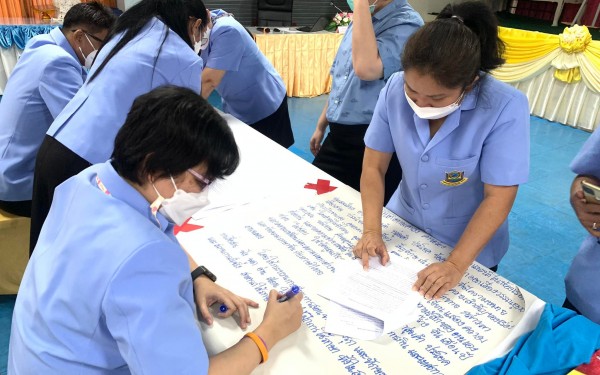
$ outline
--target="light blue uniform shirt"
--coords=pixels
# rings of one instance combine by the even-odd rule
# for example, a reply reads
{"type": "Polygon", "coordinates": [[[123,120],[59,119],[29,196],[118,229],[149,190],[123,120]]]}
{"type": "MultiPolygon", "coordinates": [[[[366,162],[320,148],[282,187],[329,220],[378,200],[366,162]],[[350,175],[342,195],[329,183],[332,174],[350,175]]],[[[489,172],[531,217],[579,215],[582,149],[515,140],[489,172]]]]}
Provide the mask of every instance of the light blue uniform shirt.
{"type": "Polygon", "coordinates": [[[227,71],[216,89],[222,98],[223,110],[247,124],[253,124],[271,115],[279,108],[286,94],[286,89],[282,79],[272,65],[262,53],[246,29],[237,20],[220,9],[210,12],[213,19],[213,27],[210,35],[208,47],[200,54],[205,63],[205,67],[227,71]]]}
{"type": "MultiPolygon", "coordinates": [[[[380,95],[373,118],[365,137],[366,146],[377,151],[389,153],[396,152],[403,172],[402,181],[386,207],[404,219],[441,241],[453,246],[457,243],[468,223],[483,199],[484,184],[503,186],[519,185],[527,181],[529,173],[529,110],[527,98],[516,89],[489,76],[484,76],[476,86],[465,97],[459,109],[449,115],[434,137],[430,140],[429,122],[416,116],[407,102],[404,92],[404,75],[402,71],[392,76],[380,95]],[[463,173],[465,178],[454,180],[449,176],[452,172],[463,173]],[[452,187],[450,182],[459,182],[452,187]]],[[[496,266],[509,248],[508,221],[505,221],[476,260],[488,267],[496,266]]]]}
{"type": "Polygon", "coordinates": [[[208,367],[208,358],[194,314],[193,287],[187,258],[173,234],[173,227],[158,213],[159,224],[151,213],[148,201],[116,173],[110,163],[106,162],[88,168],[56,188],[53,204],[35,250],[25,272],[16,301],[12,322],[7,374],[206,374],[208,367]],[[106,194],[98,187],[97,175],[110,194],[106,194]]]}
{"type": "MultiPolygon", "coordinates": [[[[596,237],[588,235],[581,245],[578,253],[575,257],[572,263],[565,279],[566,289],[566,295],[570,302],[584,315],[596,323],[600,324],[600,246],[596,237]]],[[[579,175],[590,175],[600,179],[600,131],[596,130],[586,142],[571,164],[572,171],[579,175]]]]}
{"type": "Polygon", "coordinates": [[[384,68],[384,74],[383,79],[368,81],[361,80],[355,74],[352,63],[352,42],[353,24],[351,24],[344,35],[331,69],[332,81],[332,88],[329,96],[326,117],[329,122],[339,123],[348,125],[367,124],[371,121],[378,96],[387,79],[394,73],[402,69],[401,64],[401,55],[407,40],[423,23],[422,17],[404,0],[394,0],[372,16],[372,20],[380,57],[384,68]]]}
{"type": "Polygon", "coordinates": [[[0,104],[0,201],[20,201],[31,200],[35,159],[43,139],[51,123],[73,97],[84,82],[86,74],[73,49],[59,28],[55,28],[49,34],[39,35],[29,41],[9,79],[0,104]]]}
{"type": "MultiPolygon", "coordinates": [[[[97,163],[107,161],[112,153],[115,136],[123,124],[135,98],[159,86],[169,84],[189,88],[196,92],[200,93],[202,62],[190,46],[158,19],[154,18],[142,29],[140,33],[113,57],[98,76],[92,81],[87,81],[51,125],[48,134],[90,163],[97,163]],[[163,44],[167,29],[168,34],[163,44]]],[[[101,49],[90,72],[90,78],[122,36],[118,34],[101,49]]]]}

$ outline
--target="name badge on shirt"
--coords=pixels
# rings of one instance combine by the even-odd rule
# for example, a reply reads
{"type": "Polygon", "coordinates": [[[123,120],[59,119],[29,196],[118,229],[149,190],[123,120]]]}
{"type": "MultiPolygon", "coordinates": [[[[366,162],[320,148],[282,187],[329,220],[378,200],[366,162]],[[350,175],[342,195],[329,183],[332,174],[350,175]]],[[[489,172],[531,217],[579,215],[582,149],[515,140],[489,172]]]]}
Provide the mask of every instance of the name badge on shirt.
{"type": "Polygon", "coordinates": [[[444,180],[440,181],[442,185],[449,186],[458,186],[463,184],[468,181],[468,178],[464,176],[464,171],[452,171],[450,172],[445,172],[446,176],[444,180]]]}

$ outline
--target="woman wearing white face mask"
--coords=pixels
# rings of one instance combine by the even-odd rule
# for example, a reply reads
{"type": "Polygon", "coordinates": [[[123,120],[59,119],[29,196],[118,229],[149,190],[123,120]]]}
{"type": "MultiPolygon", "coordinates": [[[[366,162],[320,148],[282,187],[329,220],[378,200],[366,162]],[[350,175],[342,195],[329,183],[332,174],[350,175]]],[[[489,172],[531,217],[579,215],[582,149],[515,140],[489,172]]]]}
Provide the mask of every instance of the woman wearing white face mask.
{"type": "MultiPolygon", "coordinates": [[[[167,84],[190,88],[197,93],[201,92],[202,59],[198,56],[202,42],[202,35],[208,25],[208,11],[201,0],[142,0],[122,14],[106,38],[106,43],[98,52],[86,82],[51,125],[41,146],[35,169],[35,177],[32,204],[32,219],[30,249],[34,248],[40,230],[51,204],[54,190],[62,182],[92,164],[107,161],[112,151],[114,139],[129,110],[134,99],[156,87],[167,84]]],[[[90,45],[94,45],[94,38],[85,39],[90,35],[78,30],[81,35],[79,52],[87,65],[95,58],[90,45]]]]}
{"type": "Polygon", "coordinates": [[[211,303],[225,304],[229,309],[219,317],[228,318],[236,310],[244,328],[250,323],[248,305],[258,307],[256,303],[237,296],[214,283],[215,275],[200,267],[190,275],[188,260],[173,233],[174,223],[180,223],[206,203],[205,192],[210,181],[232,174],[239,163],[239,153],[232,133],[225,121],[205,100],[190,90],[171,86],[158,88],[136,99],[123,126],[117,135],[112,160],[89,167],[57,188],[54,204],[23,278],[15,306],[9,353],[9,373],[45,374],[114,373],[155,374],[248,374],[268,357],[268,351],[282,339],[299,328],[302,316],[301,295],[279,304],[277,292],[271,291],[263,320],[246,335],[240,332],[240,341],[220,354],[208,357],[195,314],[194,293],[202,302],[197,307],[209,325],[212,321],[207,305],[211,303]]]}
{"type": "Polygon", "coordinates": [[[474,260],[494,270],[508,249],[508,216],[517,193],[518,185],[527,181],[529,170],[529,109],[526,97],[516,89],[496,80],[486,73],[503,63],[501,56],[503,46],[497,35],[497,22],[491,10],[482,2],[466,2],[454,6],[448,5],[433,22],[426,24],[408,40],[401,60],[405,71],[392,76],[380,95],[372,121],[365,137],[366,149],[361,180],[364,221],[362,238],[354,248],[354,254],[362,259],[366,268],[369,256],[379,256],[385,265],[389,257],[381,236],[381,220],[383,196],[383,177],[393,152],[397,153],[403,172],[403,179],[386,207],[411,223],[454,248],[447,261],[430,265],[420,272],[414,288],[428,298],[437,298],[456,285],[474,260]]]}

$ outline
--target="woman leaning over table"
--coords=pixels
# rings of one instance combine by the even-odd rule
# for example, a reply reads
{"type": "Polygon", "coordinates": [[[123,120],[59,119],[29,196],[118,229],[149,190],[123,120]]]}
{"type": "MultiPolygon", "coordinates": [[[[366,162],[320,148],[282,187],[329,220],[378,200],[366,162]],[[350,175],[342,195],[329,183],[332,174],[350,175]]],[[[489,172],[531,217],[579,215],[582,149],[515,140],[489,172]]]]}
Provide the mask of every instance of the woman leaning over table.
{"type": "Polygon", "coordinates": [[[397,153],[403,172],[403,180],[386,207],[419,228],[454,248],[446,261],[432,264],[419,272],[414,288],[428,298],[438,298],[458,283],[474,260],[494,270],[508,249],[508,216],[517,193],[518,185],[527,181],[529,170],[529,112],[527,98],[517,90],[491,77],[488,72],[503,63],[501,56],[503,46],[497,35],[497,20],[488,6],[478,1],[446,6],[435,21],[425,25],[408,40],[402,58],[404,72],[393,75],[380,95],[373,118],[365,137],[366,149],[361,182],[364,222],[363,234],[353,252],[367,266],[369,256],[379,256],[385,265],[389,258],[382,236],[381,221],[383,198],[383,178],[393,152],[397,153]]]}
{"type": "Polygon", "coordinates": [[[205,64],[202,74],[202,96],[207,99],[214,89],[222,96],[223,110],[237,118],[284,147],[290,147],[294,141],[288,109],[286,90],[285,85],[281,77],[259,49],[248,31],[230,14],[221,9],[210,11],[210,24],[203,40],[201,56],[205,64]]]}
{"type": "Polygon", "coordinates": [[[43,141],[36,160],[32,204],[32,217],[30,250],[34,249],[39,233],[50,208],[55,187],[90,165],[108,160],[112,152],[114,139],[135,98],[161,85],[169,84],[188,88],[200,94],[201,84],[202,61],[198,54],[202,37],[208,25],[208,12],[201,0],[143,0],[121,15],[106,39],[106,43],[99,51],[86,82],[60,114],[56,117],[43,141]]]}

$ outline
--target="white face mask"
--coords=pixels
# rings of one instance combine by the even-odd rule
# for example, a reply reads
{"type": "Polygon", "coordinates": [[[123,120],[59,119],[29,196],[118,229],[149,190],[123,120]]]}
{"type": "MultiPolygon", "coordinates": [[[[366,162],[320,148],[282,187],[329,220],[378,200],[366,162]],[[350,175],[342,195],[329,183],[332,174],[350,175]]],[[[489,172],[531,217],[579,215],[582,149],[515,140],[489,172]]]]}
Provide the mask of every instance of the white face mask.
{"type": "Polygon", "coordinates": [[[173,197],[164,199],[153,185],[154,189],[159,196],[159,198],[151,206],[155,206],[160,199],[160,207],[158,211],[170,222],[178,226],[180,226],[195,213],[209,204],[208,195],[208,190],[206,187],[201,193],[189,193],[177,188],[172,176],[171,180],[176,190],[173,197]]]}
{"type": "Polygon", "coordinates": [[[79,48],[81,53],[84,58],[85,62],[84,61],[84,66],[87,70],[91,69],[92,64],[96,55],[98,51],[91,42],[87,35],[88,34],[84,34],[86,38],[94,50],[90,53],[86,57],[82,50],[80,46],[79,48]]]}
{"type": "Polygon", "coordinates": [[[194,47],[194,51],[197,55],[202,49],[202,42],[201,40],[197,42],[195,40],[195,36],[194,38],[194,42],[195,42],[194,47]]]}
{"type": "Polygon", "coordinates": [[[463,98],[464,92],[459,97],[455,102],[447,106],[443,107],[419,107],[408,95],[405,89],[405,95],[408,103],[417,116],[422,119],[431,120],[439,119],[447,116],[456,111],[460,106],[461,99],[463,98]]]}
{"type": "Polygon", "coordinates": [[[211,28],[207,28],[207,29],[202,38],[200,42],[200,50],[204,50],[208,47],[210,38],[211,28]]]}

